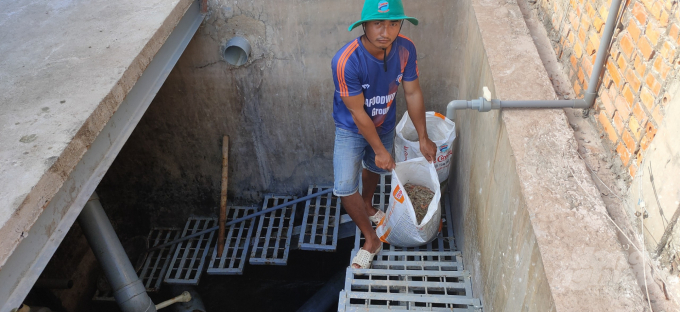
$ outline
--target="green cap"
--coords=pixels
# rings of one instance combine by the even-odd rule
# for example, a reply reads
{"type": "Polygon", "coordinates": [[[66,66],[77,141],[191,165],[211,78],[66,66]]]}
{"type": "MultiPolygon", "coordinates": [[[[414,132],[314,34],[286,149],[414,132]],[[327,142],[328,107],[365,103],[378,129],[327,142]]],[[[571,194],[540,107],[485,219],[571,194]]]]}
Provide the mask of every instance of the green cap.
{"type": "Polygon", "coordinates": [[[352,24],[348,29],[350,31],[364,22],[379,20],[400,20],[405,19],[417,26],[419,21],[415,18],[406,16],[404,13],[403,5],[401,0],[365,0],[360,20],[352,24]]]}

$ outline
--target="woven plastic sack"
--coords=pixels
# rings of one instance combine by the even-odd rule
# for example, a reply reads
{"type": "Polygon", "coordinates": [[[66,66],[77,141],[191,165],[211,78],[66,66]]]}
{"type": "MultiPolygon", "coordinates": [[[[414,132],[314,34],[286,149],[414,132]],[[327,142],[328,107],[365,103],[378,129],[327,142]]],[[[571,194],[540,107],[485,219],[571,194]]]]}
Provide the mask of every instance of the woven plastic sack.
{"type": "MultiPolygon", "coordinates": [[[[450,169],[453,150],[452,145],[455,138],[455,123],[441,114],[434,112],[425,112],[428,136],[437,146],[437,152],[434,164],[439,178],[439,183],[443,182],[448,178],[450,169]]],[[[396,127],[395,150],[395,161],[400,162],[423,156],[420,151],[417,132],[411,120],[406,112],[396,127]]]]}
{"type": "Polygon", "coordinates": [[[423,245],[433,240],[439,232],[441,221],[440,199],[441,195],[440,186],[434,164],[428,163],[424,156],[395,164],[396,168],[392,171],[391,190],[388,207],[385,218],[379,223],[376,229],[377,234],[381,241],[385,242],[398,247],[413,247],[423,245]],[[404,189],[406,182],[427,187],[434,192],[434,196],[428,207],[427,213],[420,224],[416,224],[416,216],[412,203],[404,189]]]}

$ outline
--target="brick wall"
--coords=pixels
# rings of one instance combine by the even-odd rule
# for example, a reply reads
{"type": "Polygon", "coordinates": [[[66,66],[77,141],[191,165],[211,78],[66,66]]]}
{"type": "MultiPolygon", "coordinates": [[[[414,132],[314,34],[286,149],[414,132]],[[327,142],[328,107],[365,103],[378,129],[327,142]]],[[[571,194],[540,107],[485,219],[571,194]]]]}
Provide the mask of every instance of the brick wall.
{"type": "MultiPolygon", "coordinates": [[[[677,75],[680,64],[678,57],[680,38],[680,11],[676,0],[623,0],[623,13],[615,33],[595,106],[597,121],[631,176],[635,174],[641,164],[644,153],[656,134],[656,130],[663,121],[666,104],[670,102],[670,96],[666,91],[671,81],[677,75]]],[[[611,0],[536,0],[539,16],[547,29],[557,56],[562,63],[570,79],[577,97],[582,98],[586,90],[609,11],[611,0]]]]}

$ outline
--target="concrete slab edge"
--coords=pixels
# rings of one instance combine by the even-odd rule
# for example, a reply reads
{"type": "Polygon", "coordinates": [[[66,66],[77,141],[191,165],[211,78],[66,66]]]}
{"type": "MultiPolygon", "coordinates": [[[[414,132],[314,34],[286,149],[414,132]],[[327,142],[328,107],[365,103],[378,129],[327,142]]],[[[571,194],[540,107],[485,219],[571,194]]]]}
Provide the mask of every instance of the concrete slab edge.
{"type": "MultiPolygon", "coordinates": [[[[524,199],[544,267],[556,311],[577,311],[588,310],[627,311],[640,310],[643,306],[642,295],[621,246],[617,240],[614,226],[608,221],[605,207],[583,161],[578,158],[573,133],[562,110],[507,110],[502,112],[503,129],[509,140],[524,199]]],[[[510,100],[556,99],[555,95],[517,4],[513,2],[490,0],[472,0],[473,5],[493,76],[497,98],[510,100]]]]}
{"type": "Polygon", "coordinates": [[[93,142],[118,108],[173,30],[191,4],[193,0],[182,0],[171,13],[144,47],[138,56],[132,61],[116,84],[78,131],[59,157],[26,196],[13,215],[0,230],[0,256],[0,270],[19,243],[24,239],[33,225],[49,203],[62,186],[93,142]]]}

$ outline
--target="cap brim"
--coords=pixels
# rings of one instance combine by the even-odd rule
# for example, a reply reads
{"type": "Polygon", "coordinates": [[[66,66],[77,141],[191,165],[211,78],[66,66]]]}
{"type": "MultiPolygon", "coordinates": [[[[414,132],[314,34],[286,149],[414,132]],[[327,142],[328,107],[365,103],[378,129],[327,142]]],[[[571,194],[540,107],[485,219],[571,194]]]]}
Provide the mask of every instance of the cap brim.
{"type": "Polygon", "coordinates": [[[394,17],[387,19],[372,19],[360,20],[354,23],[349,26],[348,31],[351,31],[362,23],[375,20],[403,20],[401,19],[407,20],[413,24],[414,25],[418,25],[418,20],[415,18],[406,16],[403,16],[399,17],[394,17]]]}

